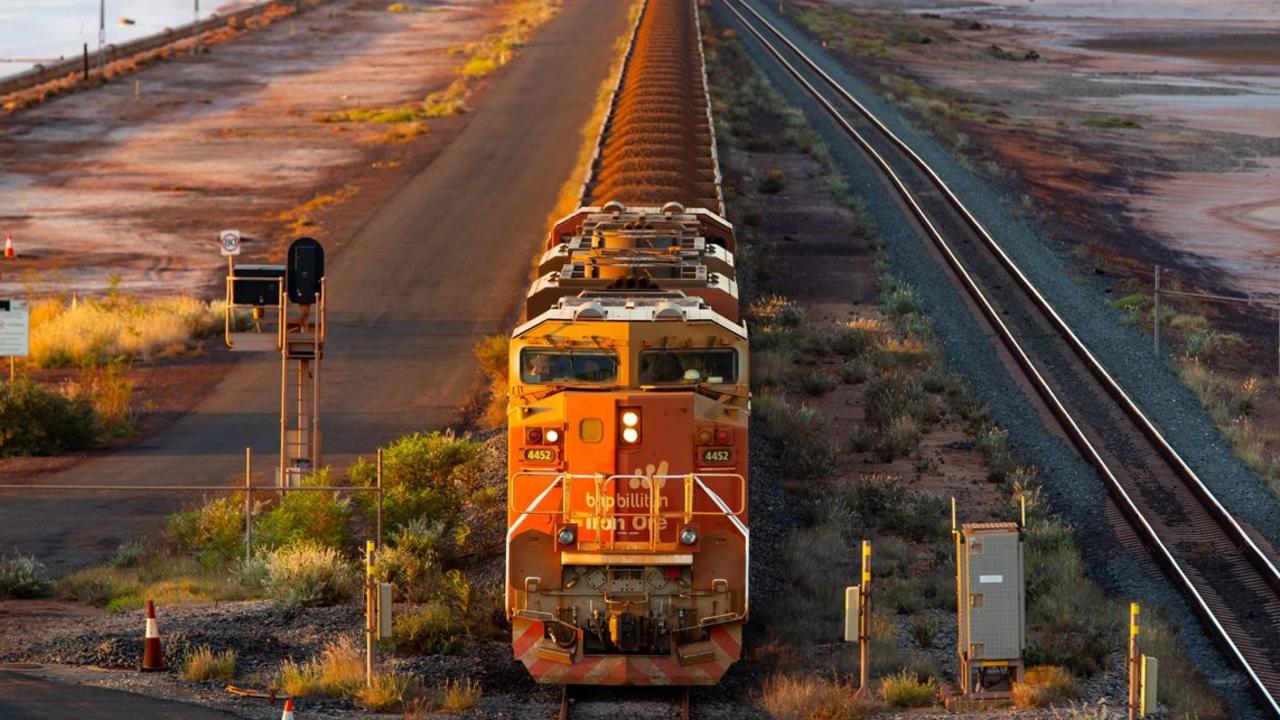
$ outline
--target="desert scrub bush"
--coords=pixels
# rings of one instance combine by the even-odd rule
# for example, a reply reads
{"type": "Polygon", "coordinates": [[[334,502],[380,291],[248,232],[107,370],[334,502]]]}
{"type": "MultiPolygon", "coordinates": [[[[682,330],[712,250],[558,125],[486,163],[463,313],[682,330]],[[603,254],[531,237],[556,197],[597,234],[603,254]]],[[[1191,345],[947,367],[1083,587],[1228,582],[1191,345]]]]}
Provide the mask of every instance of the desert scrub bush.
{"type": "Polygon", "coordinates": [[[461,650],[466,634],[466,628],[456,616],[454,610],[442,602],[436,601],[397,616],[394,622],[394,635],[397,651],[419,654],[434,655],[452,655],[461,650]]]}
{"type": "Polygon", "coordinates": [[[925,649],[933,647],[940,628],[936,619],[926,616],[918,616],[911,619],[908,625],[908,633],[914,642],[925,649]]]}
{"type": "Polygon", "coordinates": [[[813,369],[802,372],[795,378],[796,388],[802,393],[811,397],[819,397],[833,391],[838,384],[835,378],[822,370],[813,369]]]}
{"type": "MultiPolygon", "coordinates": [[[[476,492],[483,470],[483,444],[467,435],[457,436],[451,431],[407,434],[394,442],[383,451],[383,499],[384,527],[390,532],[417,518],[428,517],[438,520],[450,531],[458,524],[465,498],[476,492]]],[[[354,485],[372,487],[376,480],[376,469],[373,463],[362,459],[352,465],[347,475],[354,485]]],[[[357,498],[371,519],[374,511],[373,498],[357,498]]]]}
{"type": "Polygon", "coordinates": [[[879,302],[882,311],[892,318],[899,319],[909,315],[916,315],[921,313],[922,309],[914,289],[890,276],[883,276],[882,281],[882,288],[880,293],[879,302]]]}
{"type": "Polygon", "coordinates": [[[0,598],[34,598],[42,595],[49,589],[50,584],[46,568],[33,556],[20,554],[16,550],[11,553],[0,557],[0,598]]]}
{"type": "Polygon", "coordinates": [[[752,388],[758,390],[766,388],[775,388],[783,384],[792,366],[792,359],[788,352],[777,349],[755,351],[751,354],[750,371],[752,388]]]}
{"type": "Polygon", "coordinates": [[[1112,129],[1139,129],[1143,126],[1136,121],[1131,119],[1118,117],[1091,117],[1081,121],[1082,125],[1090,127],[1112,129]]]}
{"type": "Polygon", "coordinates": [[[354,597],[357,583],[353,566],[334,549],[309,542],[302,542],[274,550],[267,558],[265,564],[271,596],[278,604],[287,607],[305,607],[333,605],[354,597]]]}
{"type": "Polygon", "coordinates": [[[1228,716],[1221,702],[1197,666],[1191,662],[1182,650],[1178,638],[1178,631],[1159,608],[1143,608],[1144,614],[1139,640],[1141,653],[1158,658],[1160,679],[1157,699],[1169,709],[1169,716],[1181,720],[1225,720],[1228,716]]]}
{"type": "Polygon", "coordinates": [[[774,675],[766,679],[761,692],[761,705],[774,718],[793,720],[825,719],[836,720],[857,720],[873,715],[874,709],[868,702],[856,696],[856,689],[846,684],[810,675],[796,677],[781,675],[774,675]]]}
{"type": "Polygon", "coordinates": [[[288,695],[299,697],[339,698],[353,694],[364,682],[364,661],[362,653],[351,638],[343,636],[325,645],[319,658],[300,663],[290,659],[283,661],[277,672],[275,685],[288,695]]]}
{"type": "Polygon", "coordinates": [[[1025,535],[1026,598],[1028,621],[1027,646],[1023,659],[1030,665],[1056,665],[1064,667],[1076,675],[1091,675],[1101,669],[1119,634],[1120,612],[1084,575],[1080,555],[1069,527],[1057,521],[1043,520],[1028,525],[1025,535]]]}
{"type": "Polygon", "coordinates": [[[780,395],[762,395],[755,402],[754,414],[764,423],[767,432],[782,445],[780,461],[783,471],[793,478],[808,480],[820,479],[830,474],[835,468],[836,454],[834,447],[826,435],[826,419],[822,414],[807,406],[795,403],[780,395]]]}
{"type": "Polygon", "coordinates": [[[412,676],[393,673],[381,673],[373,675],[371,684],[359,687],[354,694],[356,701],[366,709],[373,712],[398,712],[406,709],[414,698],[420,691],[418,683],[412,676]]]}
{"type": "Polygon", "coordinates": [[[779,168],[769,168],[757,186],[757,191],[763,194],[778,194],[785,186],[785,173],[779,168]]]}
{"type": "Polygon", "coordinates": [[[84,397],[70,397],[27,380],[0,385],[0,456],[33,455],[48,455],[87,448],[94,444],[98,436],[99,426],[90,402],[84,397]]]}
{"type": "MultiPolygon", "coordinates": [[[[349,523],[351,515],[350,500],[339,498],[329,491],[301,491],[288,492],[275,506],[260,516],[255,523],[254,534],[255,547],[268,550],[305,542],[333,548],[345,548],[350,541],[349,523]]],[[[321,487],[331,485],[328,471],[324,470],[306,479],[301,485],[321,487]]],[[[243,524],[243,502],[240,509],[240,523],[243,524]]]]}
{"type": "Polygon", "coordinates": [[[41,367],[95,367],[114,360],[142,359],[184,352],[196,346],[198,341],[214,333],[223,321],[220,306],[189,297],[135,298],[113,292],[104,298],[84,300],[53,298],[38,301],[33,306],[31,316],[30,361],[41,367]]]}
{"type": "Polygon", "coordinates": [[[999,479],[1004,479],[1016,466],[1007,445],[1007,431],[985,422],[972,433],[977,446],[986,459],[990,475],[999,479]]]}
{"type": "Polygon", "coordinates": [[[377,558],[375,569],[376,576],[380,581],[393,583],[399,598],[409,602],[422,602],[440,596],[444,581],[442,562],[445,558],[452,556],[456,549],[442,522],[420,518],[414,520],[397,530],[377,558]]]}
{"type": "Polygon", "coordinates": [[[60,577],[54,587],[56,595],[62,599],[102,606],[116,612],[142,607],[146,599],[153,599],[163,604],[197,601],[246,599],[255,596],[259,589],[245,586],[239,578],[225,571],[222,566],[207,567],[190,554],[146,553],[131,564],[122,566],[108,565],[84,568],[60,577]]]}
{"type": "Polygon", "coordinates": [[[187,651],[184,655],[181,666],[181,673],[184,678],[194,681],[204,681],[211,680],[228,681],[232,679],[234,675],[237,656],[235,650],[229,649],[219,652],[214,652],[208,645],[201,645],[187,651]]]}
{"type": "Polygon", "coordinates": [[[889,577],[882,580],[879,584],[878,592],[879,596],[878,601],[885,607],[900,615],[910,615],[919,611],[925,605],[920,582],[914,578],[889,577]]]}
{"type": "Polygon", "coordinates": [[[881,679],[880,694],[886,705],[893,707],[923,707],[932,705],[938,693],[939,685],[935,678],[931,677],[922,680],[914,673],[904,670],[881,679]]]}
{"type": "Polygon", "coordinates": [[[1067,700],[1076,694],[1076,680],[1065,668],[1054,666],[1035,666],[1027,669],[1021,682],[1015,681],[1012,687],[1012,699],[1016,708],[1035,708],[1044,707],[1067,700]]]}
{"type": "Polygon", "coordinates": [[[802,309],[793,301],[778,295],[769,295],[754,302],[748,307],[747,316],[762,326],[771,327],[796,329],[803,326],[805,317],[802,309]]]}
{"type": "Polygon", "coordinates": [[[193,553],[205,565],[210,567],[223,565],[244,552],[244,494],[239,493],[214,499],[195,509],[175,513],[167,518],[166,538],[177,549],[193,553]]]}
{"type": "Polygon", "coordinates": [[[948,501],[932,493],[920,491],[909,491],[900,478],[890,475],[872,474],[844,484],[830,492],[823,510],[831,516],[845,518],[847,526],[868,534],[878,530],[891,530],[907,541],[919,542],[930,541],[939,542],[950,537],[948,501]]]}
{"type": "Polygon", "coordinates": [[[874,371],[873,367],[867,361],[860,359],[852,359],[845,362],[840,369],[840,377],[842,381],[847,384],[855,385],[863,383],[870,379],[874,371]]]}
{"type": "Polygon", "coordinates": [[[839,326],[831,332],[829,341],[832,351],[847,358],[858,358],[882,341],[886,331],[882,324],[876,320],[868,318],[860,318],[839,326]]]}

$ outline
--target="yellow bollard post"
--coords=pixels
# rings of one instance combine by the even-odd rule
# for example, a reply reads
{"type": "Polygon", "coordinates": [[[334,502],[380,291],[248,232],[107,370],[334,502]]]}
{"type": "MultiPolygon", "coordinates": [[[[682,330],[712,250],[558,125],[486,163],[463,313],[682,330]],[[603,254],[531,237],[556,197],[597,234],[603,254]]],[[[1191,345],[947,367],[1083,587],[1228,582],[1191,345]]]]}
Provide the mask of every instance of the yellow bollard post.
{"type": "Polygon", "coordinates": [[[375,619],[376,600],[373,568],[374,570],[375,545],[373,541],[366,541],[366,572],[364,585],[366,605],[366,621],[365,625],[366,643],[366,663],[365,674],[367,687],[372,687],[373,683],[375,619]]]}
{"type": "Polygon", "coordinates": [[[861,548],[861,575],[859,613],[859,632],[860,680],[858,693],[862,694],[867,692],[869,677],[869,649],[871,614],[871,565],[872,549],[870,540],[863,540],[861,548]]]}
{"type": "Polygon", "coordinates": [[[1129,638],[1128,649],[1128,676],[1129,684],[1128,691],[1127,714],[1128,720],[1136,720],[1139,713],[1140,661],[1138,651],[1139,619],[1140,612],[1138,603],[1131,603],[1130,608],[1129,638]]]}

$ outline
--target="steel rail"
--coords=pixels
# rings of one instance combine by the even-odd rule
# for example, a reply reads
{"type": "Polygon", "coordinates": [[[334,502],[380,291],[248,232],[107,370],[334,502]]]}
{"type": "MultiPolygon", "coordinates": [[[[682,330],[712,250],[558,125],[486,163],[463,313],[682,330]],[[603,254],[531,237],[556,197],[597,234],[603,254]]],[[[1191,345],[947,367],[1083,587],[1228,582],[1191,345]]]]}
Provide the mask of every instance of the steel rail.
{"type": "MultiPolygon", "coordinates": [[[[1074,443],[1107,481],[1110,489],[1131,522],[1141,530],[1150,549],[1182,587],[1229,656],[1241,667],[1259,696],[1271,710],[1280,716],[1280,705],[1152,525],[1006,325],[1002,318],[907,186],[885,158],[793,64],[735,6],[733,0],[724,0],[726,7],[761,44],[823,107],[881,170],[923,228],[1026,375],[1074,443]]],[[[1280,575],[1273,564],[1206,487],[1008,255],[930,166],[855,98],[764,17],[743,0],[736,0],[800,59],[851,104],[923,172],[1020,285],[1102,384],[1204,503],[1206,511],[1237,546],[1248,548],[1253,556],[1252,563],[1274,588],[1280,581],[1280,575]]]]}

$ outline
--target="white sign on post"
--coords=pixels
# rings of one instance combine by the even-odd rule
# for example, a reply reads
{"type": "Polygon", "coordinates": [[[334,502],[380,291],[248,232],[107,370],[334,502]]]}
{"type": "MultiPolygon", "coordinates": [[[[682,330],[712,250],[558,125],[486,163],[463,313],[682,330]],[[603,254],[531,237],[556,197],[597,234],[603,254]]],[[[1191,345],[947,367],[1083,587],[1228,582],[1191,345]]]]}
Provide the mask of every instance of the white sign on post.
{"type": "Polygon", "coordinates": [[[29,355],[29,309],[27,300],[0,300],[0,356],[17,357],[25,357],[29,355]]]}
{"type": "Polygon", "coordinates": [[[240,254],[241,233],[237,230],[224,230],[219,234],[220,254],[225,257],[236,256],[240,254]]]}

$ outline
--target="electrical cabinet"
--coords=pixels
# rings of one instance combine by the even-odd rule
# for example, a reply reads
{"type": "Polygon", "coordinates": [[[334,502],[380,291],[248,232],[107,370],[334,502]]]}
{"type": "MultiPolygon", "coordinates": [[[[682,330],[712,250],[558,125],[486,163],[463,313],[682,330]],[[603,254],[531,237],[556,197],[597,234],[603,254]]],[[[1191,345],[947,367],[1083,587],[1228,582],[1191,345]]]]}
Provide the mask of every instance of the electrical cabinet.
{"type": "Polygon", "coordinates": [[[1022,652],[1025,646],[1024,558],[1021,527],[1014,523],[975,523],[963,525],[957,535],[957,563],[958,649],[967,692],[972,688],[978,691],[985,689],[983,678],[989,668],[1005,667],[1012,676],[1020,675],[1022,652]],[[968,684],[975,670],[979,676],[976,686],[968,684]]]}

